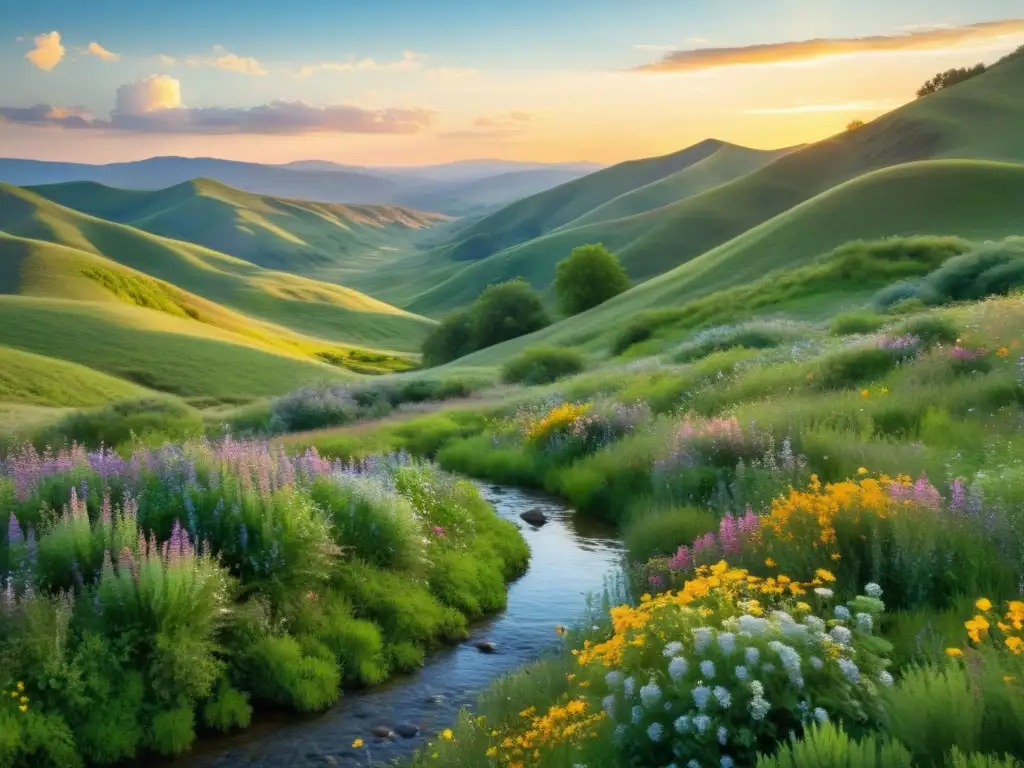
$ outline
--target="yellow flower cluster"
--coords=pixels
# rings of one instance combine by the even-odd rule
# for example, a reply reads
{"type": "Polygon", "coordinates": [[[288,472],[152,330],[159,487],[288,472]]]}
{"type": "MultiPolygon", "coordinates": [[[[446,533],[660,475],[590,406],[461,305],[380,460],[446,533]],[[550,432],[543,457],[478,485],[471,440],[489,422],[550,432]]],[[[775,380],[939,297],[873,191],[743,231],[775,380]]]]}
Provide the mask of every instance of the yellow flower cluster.
{"type": "MultiPolygon", "coordinates": [[[[981,597],[974,603],[978,613],[963,624],[972,643],[979,644],[988,637],[994,623],[999,637],[995,638],[997,646],[1004,647],[1016,656],[1024,652],[1024,601],[1008,601],[1006,611],[1000,616],[992,616],[993,603],[987,598],[981,597]]],[[[953,658],[964,655],[959,648],[948,648],[945,653],[953,658]]]]}
{"type": "Polygon", "coordinates": [[[525,726],[513,733],[502,734],[496,731],[490,733],[497,741],[485,751],[487,757],[505,762],[510,768],[521,768],[526,763],[540,758],[542,749],[546,750],[558,744],[577,742],[584,738],[597,738],[596,728],[605,717],[604,711],[591,712],[589,703],[581,696],[550,707],[545,713],[538,715],[534,707],[529,707],[518,714],[526,721],[525,726]]]}
{"type": "Polygon", "coordinates": [[[612,668],[621,662],[623,651],[630,646],[643,646],[652,623],[662,615],[678,614],[679,609],[689,607],[696,608],[702,617],[712,616],[719,609],[725,608],[726,613],[734,615],[737,607],[753,615],[761,615],[766,611],[763,602],[774,603],[779,598],[806,594],[807,590],[836,580],[828,570],[819,569],[813,582],[799,583],[782,574],[765,579],[751,575],[746,569],[732,568],[723,560],[713,566],[700,566],[692,579],[687,581],[678,592],[668,591],[653,597],[644,594],[638,606],[621,605],[611,610],[613,634],[609,640],[598,644],[584,643],[584,649],[572,651],[580,664],[587,665],[596,662],[612,668]]]}
{"type": "Polygon", "coordinates": [[[528,423],[525,428],[525,434],[527,442],[536,443],[546,438],[551,434],[566,427],[589,411],[591,404],[582,404],[562,403],[551,410],[538,420],[528,423]]]}
{"type": "Polygon", "coordinates": [[[874,478],[864,476],[866,469],[860,478],[822,485],[818,477],[812,474],[807,490],[791,489],[787,495],[775,500],[769,512],[761,518],[762,535],[768,533],[783,541],[792,541],[798,531],[811,533],[815,546],[835,543],[834,519],[841,513],[851,512],[858,517],[864,513],[886,518],[900,504],[889,495],[889,489],[895,485],[910,487],[913,483],[910,478],[902,475],[894,479],[884,475],[874,478]]]}
{"type": "Polygon", "coordinates": [[[28,709],[29,699],[24,693],[25,689],[24,682],[18,681],[15,685],[13,690],[9,692],[10,698],[15,700],[18,710],[25,713],[28,709]]]}

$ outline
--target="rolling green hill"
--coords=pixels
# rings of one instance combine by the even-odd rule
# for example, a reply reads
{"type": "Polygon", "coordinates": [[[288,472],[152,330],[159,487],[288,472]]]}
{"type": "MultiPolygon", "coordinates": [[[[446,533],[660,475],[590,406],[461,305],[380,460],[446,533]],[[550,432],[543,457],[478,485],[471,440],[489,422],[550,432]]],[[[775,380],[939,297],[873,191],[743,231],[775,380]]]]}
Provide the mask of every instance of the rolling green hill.
{"type": "Polygon", "coordinates": [[[451,364],[455,367],[494,366],[524,348],[538,344],[581,345],[606,354],[609,337],[639,312],[664,307],[682,307],[689,301],[756,280],[776,271],[804,265],[842,244],[857,239],[878,239],[890,236],[926,234],[953,235],[977,241],[1024,234],[1021,203],[1024,199],[1024,164],[965,160],[939,160],[910,163],[869,173],[830,190],[665,273],[643,283],[600,306],[525,337],[477,352],[451,364]]]}
{"type": "MultiPolygon", "coordinates": [[[[457,263],[459,255],[481,255],[484,249],[461,251],[473,232],[482,239],[485,225],[499,233],[506,231],[493,224],[504,222],[517,236],[533,232],[540,236],[486,257],[450,273],[446,281],[411,300],[406,306],[415,311],[436,315],[465,304],[489,284],[521,274],[542,290],[548,288],[556,263],[583,242],[601,242],[618,253],[630,276],[639,281],[651,279],[712,249],[831,188],[869,172],[904,163],[932,159],[972,159],[1020,162],[1024,156],[1024,65],[1024,57],[1004,61],[979,77],[910,103],[862,127],[794,151],[754,171],[661,207],[616,219],[596,221],[574,208],[578,222],[541,236],[536,228],[541,218],[527,216],[526,203],[540,201],[542,195],[514,204],[476,223],[443,253],[450,263],[457,263]]],[[[543,198],[554,202],[577,186],[623,167],[617,166],[543,193],[543,198]]],[[[613,210],[630,210],[621,201],[601,203],[613,210]]],[[[847,214],[856,221],[860,213],[852,208],[847,214]]],[[[710,158],[695,159],[694,169],[710,158]]]]}
{"type": "Polygon", "coordinates": [[[150,233],[201,245],[269,268],[306,275],[341,275],[373,269],[373,261],[408,248],[424,230],[449,221],[449,217],[387,205],[348,205],[277,198],[245,192],[208,179],[198,179],[161,190],[145,191],[118,189],[91,182],[74,182],[34,187],[28,189],[62,206],[110,221],[127,224],[150,233]]]}
{"type": "Polygon", "coordinates": [[[244,315],[330,342],[361,346],[379,350],[413,351],[432,326],[432,322],[350,289],[260,267],[241,259],[189,243],[153,235],[130,226],[110,222],[59,205],[31,191],[0,184],[0,231],[18,236],[67,246],[81,252],[102,256],[244,315]]]}

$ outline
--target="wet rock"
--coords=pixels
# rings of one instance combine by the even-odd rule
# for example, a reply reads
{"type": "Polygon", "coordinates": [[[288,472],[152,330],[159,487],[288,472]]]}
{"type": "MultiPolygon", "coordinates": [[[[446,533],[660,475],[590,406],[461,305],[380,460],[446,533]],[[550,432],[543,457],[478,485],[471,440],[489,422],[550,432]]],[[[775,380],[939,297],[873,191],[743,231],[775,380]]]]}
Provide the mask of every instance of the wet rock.
{"type": "Polygon", "coordinates": [[[437,695],[432,695],[427,698],[427,703],[435,705],[439,705],[444,703],[445,699],[444,695],[436,694],[437,695]]]}
{"type": "Polygon", "coordinates": [[[520,518],[529,524],[538,527],[544,525],[547,521],[547,517],[539,507],[535,507],[520,514],[520,518]]]}
{"type": "Polygon", "coordinates": [[[491,486],[490,491],[495,494],[504,494],[505,490],[503,487],[495,485],[496,486],[491,486]]]}
{"type": "Polygon", "coordinates": [[[335,756],[331,755],[324,755],[323,758],[324,763],[328,765],[339,765],[338,760],[335,756]]]}
{"type": "Polygon", "coordinates": [[[482,640],[473,644],[481,653],[492,654],[497,651],[497,646],[492,641],[482,640]]]}
{"type": "Polygon", "coordinates": [[[380,739],[390,739],[393,735],[393,731],[389,728],[385,726],[377,726],[370,730],[372,735],[380,739]]]}
{"type": "Polygon", "coordinates": [[[417,725],[410,723],[403,723],[395,726],[395,732],[401,737],[407,739],[414,738],[419,732],[419,728],[417,725]]]}

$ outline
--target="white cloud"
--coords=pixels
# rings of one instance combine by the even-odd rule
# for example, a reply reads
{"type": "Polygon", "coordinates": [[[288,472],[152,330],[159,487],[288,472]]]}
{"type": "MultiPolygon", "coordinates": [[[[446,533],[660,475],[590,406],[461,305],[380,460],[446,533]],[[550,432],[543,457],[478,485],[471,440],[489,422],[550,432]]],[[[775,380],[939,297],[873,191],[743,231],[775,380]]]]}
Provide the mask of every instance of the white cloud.
{"type": "Polygon", "coordinates": [[[116,62],[121,58],[119,54],[113,52],[106,49],[98,43],[93,40],[83,52],[96,57],[107,62],[116,62]]]}
{"type": "Polygon", "coordinates": [[[65,49],[61,42],[60,34],[56,30],[51,32],[39,35],[34,38],[34,48],[25,54],[25,58],[38,68],[44,71],[50,71],[61,61],[65,53],[65,49]]]}
{"type": "Polygon", "coordinates": [[[162,54],[158,54],[155,58],[158,62],[165,66],[174,66],[177,64],[177,60],[173,57],[162,54]]]}
{"type": "Polygon", "coordinates": [[[213,56],[189,56],[184,63],[192,67],[204,67],[215,68],[247,75],[262,76],[268,74],[258,60],[252,57],[244,57],[227,51],[223,46],[218,45],[213,47],[213,56]]]}
{"type": "Polygon", "coordinates": [[[323,62],[316,64],[303,66],[296,74],[300,77],[307,77],[322,72],[355,72],[360,71],[381,72],[412,71],[421,69],[426,56],[410,50],[405,50],[401,58],[390,62],[379,62],[372,58],[364,58],[360,60],[351,60],[340,62],[323,62]]]}
{"type": "Polygon", "coordinates": [[[86,110],[41,104],[30,108],[0,107],[0,118],[8,122],[43,126],[47,125],[78,129],[117,130],[171,134],[219,134],[298,135],[316,133],[407,134],[420,132],[434,124],[435,112],[421,108],[392,108],[370,109],[352,105],[315,106],[304,102],[279,100],[251,107],[212,107],[190,108],[183,105],[179,80],[166,75],[154,75],[122,86],[117,91],[115,108],[108,119],[94,119],[86,110]]]}
{"type": "Polygon", "coordinates": [[[116,92],[115,115],[136,116],[158,111],[178,108],[182,107],[180,84],[179,80],[166,75],[152,75],[143,79],[120,86],[116,92]]]}

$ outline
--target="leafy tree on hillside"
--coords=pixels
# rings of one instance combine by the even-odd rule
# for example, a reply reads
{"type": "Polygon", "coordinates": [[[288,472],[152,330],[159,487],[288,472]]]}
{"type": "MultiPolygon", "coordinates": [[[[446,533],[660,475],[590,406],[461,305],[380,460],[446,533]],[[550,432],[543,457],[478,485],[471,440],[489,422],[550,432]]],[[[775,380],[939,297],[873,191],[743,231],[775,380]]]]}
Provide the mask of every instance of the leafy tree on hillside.
{"type": "Polygon", "coordinates": [[[846,129],[848,131],[852,131],[862,127],[866,124],[862,119],[854,119],[847,124],[846,129]]]}
{"type": "Polygon", "coordinates": [[[475,345],[477,349],[489,346],[536,331],[550,324],[550,320],[538,295],[524,279],[517,279],[489,286],[474,303],[470,311],[475,345]]]}
{"type": "Polygon", "coordinates": [[[984,64],[980,63],[971,68],[953,68],[938,74],[924,84],[917,92],[917,97],[921,98],[970,79],[985,72],[987,68],[984,64]]]}
{"type": "Polygon", "coordinates": [[[471,317],[469,311],[461,311],[448,316],[424,341],[422,347],[423,363],[428,366],[435,366],[454,360],[475,350],[474,337],[471,317]]]}
{"type": "Polygon", "coordinates": [[[554,287],[563,311],[568,315],[574,315],[592,308],[627,290],[630,286],[629,278],[616,257],[601,244],[590,244],[575,248],[569,257],[557,265],[554,287]]]}

